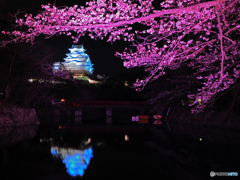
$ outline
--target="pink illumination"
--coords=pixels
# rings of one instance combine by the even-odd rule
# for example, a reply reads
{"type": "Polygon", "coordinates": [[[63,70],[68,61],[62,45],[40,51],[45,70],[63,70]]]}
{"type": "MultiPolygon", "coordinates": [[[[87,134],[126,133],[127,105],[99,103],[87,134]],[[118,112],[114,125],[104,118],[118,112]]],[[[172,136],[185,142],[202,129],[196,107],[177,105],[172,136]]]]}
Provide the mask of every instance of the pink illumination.
{"type": "Polygon", "coordinates": [[[141,91],[147,83],[165,74],[165,68],[176,69],[183,63],[188,63],[190,67],[196,70],[196,73],[202,81],[203,86],[198,93],[188,96],[196,100],[190,105],[194,105],[193,112],[198,112],[202,111],[212,96],[219,92],[225,90],[239,78],[240,70],[240,66],[238,62],[240,43],[238,40],[240,26],[239,22],[240,18],[240,5],[239,0],[215,0],[206,2],[205,0],[166,0],[162,2],[156,7],[152,5],[153,0],[98,0],[87,2],[85,7],[76,5],[71,7],[58,8],[52,5],[42,5],[43,11],[34,17],[30,14],[26,14],[24,19],[19,19],[16,15],[16,22],[17,26],[27,26],[28,30],[23,32],[18,30],[11,32],[7,32],[3,31],[2,33],[10,36],[12,40],[0,42],[0,47],[12,42],[33,42],[34,39],[41,34],[45,34],[47,38],[56,35],[64,34],[71,37],[74,43],[78,42],[80,37],[87,34],[94,39],[105,39],[109,42],[113,42],[117,40],[121,40],[133,42],[133,49],[127,48],[122,53],[116,52],[116,56],[124,60],[123,64],[126,68],[130,68],[144,66],[149,75],[143,79],[135,82],[132,87],[136,88],[137,91],[141,91]],[[136,23],[144,25],[145,30],[134,29],[136,23]],[[201,97],[201,103],[197,100],[201,97]]]}

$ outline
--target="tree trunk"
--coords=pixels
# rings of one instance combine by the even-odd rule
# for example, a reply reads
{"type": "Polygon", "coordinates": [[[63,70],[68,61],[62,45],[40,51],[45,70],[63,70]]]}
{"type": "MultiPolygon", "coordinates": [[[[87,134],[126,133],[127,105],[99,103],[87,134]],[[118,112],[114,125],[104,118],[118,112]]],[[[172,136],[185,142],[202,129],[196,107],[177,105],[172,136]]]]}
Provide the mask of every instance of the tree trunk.
{"type": "Polygon", "coordinates": [[[10,97],[11,92],[11,88],[8,86],[10,86],[8,82],[6,89],[4,100],[4,102],[8,102],[10,97]]]}

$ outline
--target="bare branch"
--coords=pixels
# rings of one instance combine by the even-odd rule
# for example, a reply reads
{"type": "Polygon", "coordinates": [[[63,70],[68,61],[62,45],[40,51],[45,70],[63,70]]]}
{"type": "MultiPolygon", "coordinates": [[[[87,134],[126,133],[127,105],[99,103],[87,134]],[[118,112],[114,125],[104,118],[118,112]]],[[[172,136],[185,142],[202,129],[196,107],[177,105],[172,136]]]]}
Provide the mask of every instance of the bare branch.
{"type": "Polygon", "coordinates": [[[234,44],[236,44],[236,42],[235,42],[231,39],[223,35],[222,36],[222,37],[230,41],[234,44]]]}
{"type": "Polygon", "coordinates": [[[218,9],[216,6],[215,11],[217,15],[218,24],[219,34],[220,32],[219,36],[221,37],[219,37],[221,45],[222,58],[221,63],[221,78],[223,76],[223,72],[224,70],[223,66],[224,62],[224,57],[223,42],[223,36],[222,32],[221,23],[218,11],[218,9]]]}
{"type": "Polygon", "coordinates": [[[239,25],[235,26],[235,27],[230,29],[225,33],[223,34],[227,35],[231,32],[235,30],[240,28],[240,25],[239,25]]]}

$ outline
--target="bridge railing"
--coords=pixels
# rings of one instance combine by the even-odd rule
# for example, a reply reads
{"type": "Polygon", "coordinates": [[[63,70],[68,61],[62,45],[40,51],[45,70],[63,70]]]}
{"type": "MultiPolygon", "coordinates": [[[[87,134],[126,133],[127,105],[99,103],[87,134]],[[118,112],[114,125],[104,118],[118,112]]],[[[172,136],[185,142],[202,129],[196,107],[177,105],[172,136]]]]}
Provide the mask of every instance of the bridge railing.
{"type": "Polygon", "coordinates": [[[65,103],[71,106],[148,106],[150,105],[145,102],[133,101],[69,101],[71,102],[67,102],[65,103]]]}

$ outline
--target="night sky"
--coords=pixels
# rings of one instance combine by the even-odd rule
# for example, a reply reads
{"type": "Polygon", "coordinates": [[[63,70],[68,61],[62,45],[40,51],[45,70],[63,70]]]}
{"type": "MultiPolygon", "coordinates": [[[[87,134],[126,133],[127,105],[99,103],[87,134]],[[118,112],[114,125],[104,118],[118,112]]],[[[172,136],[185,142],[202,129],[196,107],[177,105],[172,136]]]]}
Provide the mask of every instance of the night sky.
{"type": "MultiPolygon", "coordinates": [[[[126,72],[128,71],[123,65],[123,60],[122,60],[114,55],[116,51],[121,52],[123,51],[125,47],[131,45],[123,41],[118,41],[113,43],[112,45],[108,42],[106,42],[107,38],[102,40],[95,40],[91,39],[87,34],[85,37],[81,37],[77,44],[83,44],[84,47],[91,60],[94,65],[94,74],[104,74],[108,76],[122,72],[126,72]]],[[[80,6],[81,5],[85,5],[86,0],[72,0],[68,1],[64,0],[24,0],[0,0],[0,2],[6,2],[5,9],[13,14],[18,10],[24,11],[22,15],[26,13],[31,13],[35,16],[38,11],[41,11],[41,5],[44,4],[48,4],[48,3],[52,4],[56,1],[56,7],[65,6],[72,6],[76,4],[80,6]]],[[[63,35],[59,36],[54,36],[46,41],[59,51],[56,57],[56,61],[62,61],[66,57],[66,53],[70,53],[68,49],[72,46],[73,42],[70,36],[63,35]]],[[[0,29],[1,31],[4,29],[0,29]]]]}

